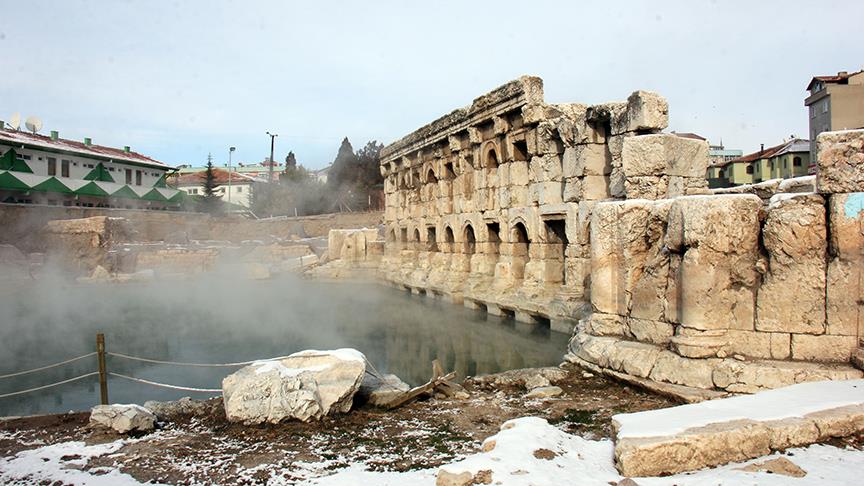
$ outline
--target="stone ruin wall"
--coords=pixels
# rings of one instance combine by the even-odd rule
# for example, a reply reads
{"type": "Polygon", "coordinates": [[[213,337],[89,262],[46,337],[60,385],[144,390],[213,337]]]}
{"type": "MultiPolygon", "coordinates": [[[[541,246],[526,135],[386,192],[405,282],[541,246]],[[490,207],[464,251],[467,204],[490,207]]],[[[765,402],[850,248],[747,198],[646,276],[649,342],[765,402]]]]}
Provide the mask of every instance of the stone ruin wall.
{"type": "Polygon", "coordinates": [[[763,187],[741,194],[713,194],[706,186],[708,143],[660,133],[669,121],[666,101],[657,94],[637,90],[624,103],[545,105],[540,78],[524,77],[503,86],[399,140],[382,151],[381,171],[385,178],[385,245],[379,271],[390,284],[529,322],[547,322],[556,330],[574,333],[567,359],[594,370],[699,399],[727,392],[752,392],[807,380],[861,377],[862,373],[849,364],[860,358],[859,340],[864,334],[864,227],[864,159],[864,132],[835,132],[820,136],[818,191],[808,190],[809,180],[763,187]]]}

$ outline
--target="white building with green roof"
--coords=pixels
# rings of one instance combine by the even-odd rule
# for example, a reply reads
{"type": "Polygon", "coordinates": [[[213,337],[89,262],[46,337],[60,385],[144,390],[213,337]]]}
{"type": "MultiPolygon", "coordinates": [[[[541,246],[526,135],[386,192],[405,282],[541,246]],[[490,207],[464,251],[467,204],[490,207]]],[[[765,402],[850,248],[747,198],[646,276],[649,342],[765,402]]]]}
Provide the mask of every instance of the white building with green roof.
{"type": "Polygon", "coordinates": [[[65,206],[166,210],[179,208],[185,193],[169,187],[165,184],[167,174],[175,169],[163,163],[132,151],[129,146],[119,149],[96,145],[88,137],[79,142],[60,138],[55,130],[48,136],[0,127],[0,202],[65,206]]]}

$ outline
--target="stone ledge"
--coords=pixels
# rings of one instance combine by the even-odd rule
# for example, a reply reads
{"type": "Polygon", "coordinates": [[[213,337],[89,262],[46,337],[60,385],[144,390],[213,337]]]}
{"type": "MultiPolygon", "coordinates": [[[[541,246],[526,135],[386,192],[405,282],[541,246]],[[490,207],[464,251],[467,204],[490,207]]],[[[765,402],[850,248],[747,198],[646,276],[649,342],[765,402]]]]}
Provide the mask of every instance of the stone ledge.
{"type": "Polygon", "coordinates": [[[807,445],[835,437],[843,437],[864,431],[864,380],[806,383],[756,394],[644,412],[613,416],[613,425],[616,435],[615,457],[619,471],[626,476],[653,476],[680,473],[763,456],[775,450],[807,445]]]}

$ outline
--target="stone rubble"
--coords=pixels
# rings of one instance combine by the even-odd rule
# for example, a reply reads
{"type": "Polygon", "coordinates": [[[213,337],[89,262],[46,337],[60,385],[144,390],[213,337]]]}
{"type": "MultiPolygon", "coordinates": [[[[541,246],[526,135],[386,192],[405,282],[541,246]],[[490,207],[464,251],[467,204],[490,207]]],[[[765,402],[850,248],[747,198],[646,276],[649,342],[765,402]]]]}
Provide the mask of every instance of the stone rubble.
{"type": "Polygon", "coordinates": [[[112,429],[117,432],[123,434],[134,432],[149,432],[155,429],[156,416],[151,412],[142,406],[131,404],[114,404],[112,405],[98,405],[92,408],[90,418],[90,425],[100,426],[112,429]]]}

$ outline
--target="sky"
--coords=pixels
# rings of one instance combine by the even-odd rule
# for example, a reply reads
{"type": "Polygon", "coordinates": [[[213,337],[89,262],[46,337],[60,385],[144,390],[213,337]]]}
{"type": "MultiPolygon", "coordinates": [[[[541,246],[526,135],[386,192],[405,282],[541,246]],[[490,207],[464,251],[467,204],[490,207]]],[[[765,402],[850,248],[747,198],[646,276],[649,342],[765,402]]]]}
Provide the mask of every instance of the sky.
{"type": "Polygon", "coordinates": [[[371,139],[387,144],[512,79],[525,74],[543,77],[547,102],[598,103],[625,99],[635,89],[657,91],[670,101],[670,130],[696,133],[747,153],[781,142],[793,134],[807,138],[806,87],[811,77],[864,68],[864,1],[812,1],[519,1],[351,2],[227,1],[166,1],[0,0],[0,119],[8,120],[14,112],[39,116],[44,122],[42,133],[57,129],[62,137],[118,147],[126,146],[171,165],[204,165],[209,152],[218,166],[228,162],[228,146],[236,146],[233,162],[255,163],[269,156],[270,138],[265,132],[277,133],[275,159],[282,162],[290,149],[307,169],[328,166],[346,135],[357,150],[371,139]]]}

